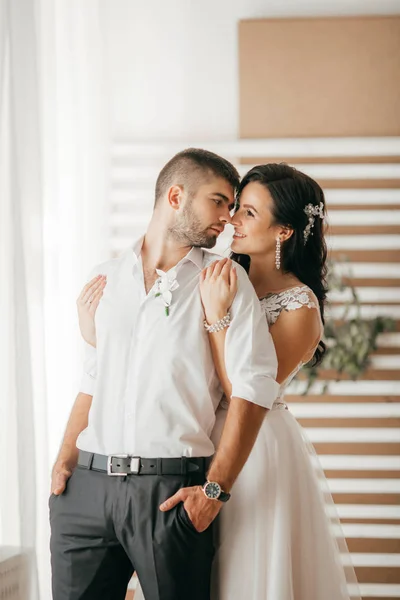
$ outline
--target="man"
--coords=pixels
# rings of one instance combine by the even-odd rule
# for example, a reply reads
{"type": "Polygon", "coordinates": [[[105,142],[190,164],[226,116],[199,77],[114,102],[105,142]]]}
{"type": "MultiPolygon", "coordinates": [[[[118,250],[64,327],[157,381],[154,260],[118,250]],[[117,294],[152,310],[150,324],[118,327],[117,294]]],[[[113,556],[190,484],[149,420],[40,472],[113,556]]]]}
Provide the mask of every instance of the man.
{"type": "Polygon", "coordinates": [[[54,467],[50,505],[53,596],[55,600],[123,599],[132,573],[136,570],[147,600],[208,600],[213,553],[212,524],[251,450],[267,409],[276,397],[276,356],[264,315],[245,272],[238,267],[238,291],[229,316],[218,323],[228,327],[227,373],[232,384],[232,398],[221,443],[210,467],[214,449],[210,436],[222,392],[212,358],[199,291],[199,275],[216,257],[201,248],[212,248],[229,219],[240,176],[228,161],[206,150],[188,149],[170,160],[157,178],[154,213],[145,236],[119,258],[100,265],[93,274],[106,273],[107,285],[96,315],[96,349],[88,345],[84,377],[69,420],[60,452],[54,467]]]}

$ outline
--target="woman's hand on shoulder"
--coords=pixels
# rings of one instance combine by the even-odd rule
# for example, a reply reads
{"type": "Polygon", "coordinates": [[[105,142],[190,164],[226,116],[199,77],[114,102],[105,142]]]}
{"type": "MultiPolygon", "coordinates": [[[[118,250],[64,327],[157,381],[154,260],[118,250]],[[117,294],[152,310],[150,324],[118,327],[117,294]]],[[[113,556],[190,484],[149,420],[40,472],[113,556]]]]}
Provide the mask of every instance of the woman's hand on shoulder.
{"type": "Polygon", "coordinates": [[[200,292],[206,320],[210,324],[214,324],[225,316],[231,307],[237,291],[237,274],[236,269],[231,259],[223,259],[216,261],[202,271],[200,278],[200,292]]]}
{"type": "Polygon", "coordinates": [[[89,283],[84,286],[77,300],[77,306],[80,330],[83,338],[87,343],[96,348],[96,338],[95,315],[97,309],[107,282],[106,276],[98,275],[92,279],[89,283]]]}

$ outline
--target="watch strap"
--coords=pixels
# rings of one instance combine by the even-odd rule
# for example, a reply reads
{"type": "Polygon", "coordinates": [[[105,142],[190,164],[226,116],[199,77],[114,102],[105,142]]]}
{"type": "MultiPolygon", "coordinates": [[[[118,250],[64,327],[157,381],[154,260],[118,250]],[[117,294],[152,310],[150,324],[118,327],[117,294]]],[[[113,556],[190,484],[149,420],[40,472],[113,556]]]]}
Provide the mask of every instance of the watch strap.
{"type": "Polygon", "coordinates": [[[222,491],[221,490],[220,496],[217,498],[222,502],[226,502],[230,499],[231,495],[232,494],[222,491]]]}

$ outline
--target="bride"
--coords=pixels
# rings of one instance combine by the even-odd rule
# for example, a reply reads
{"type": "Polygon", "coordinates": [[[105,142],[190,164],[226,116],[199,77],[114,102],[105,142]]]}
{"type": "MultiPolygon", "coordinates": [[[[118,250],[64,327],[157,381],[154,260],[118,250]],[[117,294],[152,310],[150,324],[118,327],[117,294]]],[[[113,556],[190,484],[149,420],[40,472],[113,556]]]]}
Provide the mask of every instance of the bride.
{"type": "MultiPolygon", "coordinates": [[[[326,351],[322,340],[326,291],[326,246],[324,236],[325,201],[322,189],[313,179],[285,164],[268,164],[252,168],[242,180],[232,221],[234,228],[231,259],[218,260],[201,273],[200,293],[207,323],[215,323],[228,312],[236,293],[235,261],[247,270],[269,324],[278,359],[279,394],[265,419],[248,460],[234,485],[232,496],[219,515],[219,528],[212,578],[211,600],[350,600],[349,583],[353,589],[350,598],[359,598],[355,576],[333,507],[326,480],[310,442],[284,402],[285,390],[303,365],[311,361],[318,365],[326,351]]],[[[231,390],[224,363],[226,329],[209,335],[214,361],[225,394],[218,409],[212,439],[217,446],[223,428],[231,390]]],[[[82,336],[89,341],[93,336],[85,333],[94,327],[94,315],[104,289],[104,283],[97,281],[86,285],[79,298],[93,298],[90,310],[85,302],[77,302],[82,336]]],[[[143,596],[139,587],[134,600],[141,600],[143,596]]]]}

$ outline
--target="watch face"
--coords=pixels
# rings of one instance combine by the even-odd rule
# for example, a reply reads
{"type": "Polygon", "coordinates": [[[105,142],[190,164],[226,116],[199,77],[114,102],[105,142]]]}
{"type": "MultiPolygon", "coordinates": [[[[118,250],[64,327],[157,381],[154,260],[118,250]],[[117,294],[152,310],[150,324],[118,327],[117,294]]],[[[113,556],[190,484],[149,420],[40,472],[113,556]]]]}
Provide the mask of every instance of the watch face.
{"type": "Polygon", "coordinates": [[[221,488],[219,484],[214,482],[208,482],[205,487],[204,490],[207,497],[211,499],[218,499],[221,493],[221,488]]]}

